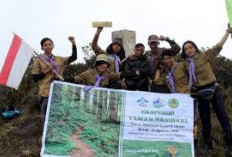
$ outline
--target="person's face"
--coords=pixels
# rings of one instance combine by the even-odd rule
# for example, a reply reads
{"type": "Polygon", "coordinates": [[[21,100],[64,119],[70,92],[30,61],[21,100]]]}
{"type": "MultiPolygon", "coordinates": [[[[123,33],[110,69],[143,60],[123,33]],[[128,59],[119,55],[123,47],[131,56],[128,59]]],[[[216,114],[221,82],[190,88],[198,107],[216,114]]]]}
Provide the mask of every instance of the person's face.
{"type": "Polygon", "coordinates": [[[54,46],[52,42],[49,40],[47,40],[47,42],[46,40],[42,46],[42,50],[46,53],[50,54],[52,51],[54,46]]]}
{"type": "Polygon", "coordinates": [[[144,53],[144,47],[142,46],[139,47],[134,49],[135,53],[135,56],[138,57],[142,56],[144,53]]]}
{"type": "Polygon", "coordinates": [[[96,68],[99,74],[103,74],[107,69],[108,68],[108,64],[105,62],[99,62],[101,63],[97,64],[96,68]]]}
{"type": "Polygon", "coordinates": [[[195,56],[195,55],[197,52],[196,48],[190,43],[186,43],[184,46],[184,49],[185,53],[188,57],[192,57],[195,56]]]}
{"type": "Polygon", "coordinates": [[[157,42],[149,42],[148,44],[151,50],[156,50],[158,47],[159,43],[157,42]]]}
{"type": "Polygon", "coordinates": [[[121,47],[118,43],[114,43],[112,46],[113,51],[116,52],[116,53],[121,51],[121,47]]]}
{"type": "Polygon", "coordinates": [[[172,56],[165,55],[162,61],[163,61],[164,65],[169,68],[173,68],[172,67],[174,63],[174,57],[172,56]]]}

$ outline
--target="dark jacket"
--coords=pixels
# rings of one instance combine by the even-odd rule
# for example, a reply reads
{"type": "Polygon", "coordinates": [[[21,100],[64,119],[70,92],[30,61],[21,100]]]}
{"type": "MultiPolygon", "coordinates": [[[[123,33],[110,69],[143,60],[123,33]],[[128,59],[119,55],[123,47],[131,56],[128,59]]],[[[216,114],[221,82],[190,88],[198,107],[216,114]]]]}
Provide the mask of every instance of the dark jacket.
{"type": "Polygon", "coordinates": [[[127,87],[128,90],[138,90],[147,91],[148,87],[148,77],[150,70],[149,66],[146,60],[146,58],[144,55],[139,58],[132,57],[128,57],[123,64],[122,72],[123,72],[125,79],[125,83],[127,87]],[[136,74],[136,71],[140,72],[138,73],[140,74],[136,74]]]}

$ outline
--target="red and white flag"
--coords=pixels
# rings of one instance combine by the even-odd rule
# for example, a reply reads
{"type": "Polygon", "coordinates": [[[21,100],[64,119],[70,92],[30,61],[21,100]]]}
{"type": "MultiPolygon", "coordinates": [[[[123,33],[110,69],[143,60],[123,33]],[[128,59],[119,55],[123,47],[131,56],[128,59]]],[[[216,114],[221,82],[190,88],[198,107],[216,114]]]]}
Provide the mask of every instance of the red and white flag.
{"type": "Polygon", "coordinates": [[[33,55],[34,49],[29,45],[22,40],[18,35],[14,35],[14,37],[7,55],[3,66],[0,75],[0,84],[15,88],[16,89],[18,89],[18,87],[26,70],[31,59],[33,55]]]}

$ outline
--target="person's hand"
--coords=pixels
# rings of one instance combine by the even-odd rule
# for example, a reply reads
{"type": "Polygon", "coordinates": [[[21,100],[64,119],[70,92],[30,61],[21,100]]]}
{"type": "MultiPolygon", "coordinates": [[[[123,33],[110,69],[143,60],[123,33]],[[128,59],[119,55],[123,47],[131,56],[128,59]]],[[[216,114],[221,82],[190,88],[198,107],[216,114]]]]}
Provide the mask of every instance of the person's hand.
{"type": "Polygon", "coordinates": [[[226,31],[229,33],[232,33],[232,28],[231,28],[229,23],[228,22],[228,27],[226,31]]]}
{"type": "Polygon", "coordinates": [[[140,75],[140,71],[138,70],[136,70],[136,75],[139,76],[140,75]]]}
{"type": "Polygon", "coordinates": [[[129,59],[127,58],[132,59],[133,59],[134,55],[135,54],[129,54],[126,58],[129,59]]]}
{"type": "Polygon", "coordinates": [[[97,33],[99,35],[103,29],[103,27],[97,27],[96,35],[97,33]]]}
{"type": "Polygon", "coordinates": [[[199,94],[198,96],[198,91],[196,87],[190,87],[190,96],[195,99],[196,98],[198,98],[199,94]]]}
{"type": "Polygon", "coordinates": [[[53,65],[50,64],[46,65],[46,70],[42,73],[46,74],[52,71],[52,66],[53,65]]]}
{"type": "Polygon", "coordinates": [[[75,44],[75,38],[73,36],[69,36],[68,39],[74,46],[75,44]]]}
{"type": "Polygon", "coordinates": [[[165,37],[161,35],[161,37],[160,35],[158,39],[162,41],[167,40],[167,37],[165,37]]]}

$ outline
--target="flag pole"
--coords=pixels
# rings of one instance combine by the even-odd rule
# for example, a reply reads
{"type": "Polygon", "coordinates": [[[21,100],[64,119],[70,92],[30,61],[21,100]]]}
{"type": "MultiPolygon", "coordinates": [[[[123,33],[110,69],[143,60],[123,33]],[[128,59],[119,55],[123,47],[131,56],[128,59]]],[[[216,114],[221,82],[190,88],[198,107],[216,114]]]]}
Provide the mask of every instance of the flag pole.
{"type": "MultiPolygon", "coordinates": [[[[36,56],[37,56],[39,60],[43,62],[44,64],[48,65],[50,64],[46,62],[42,59],[41,58],[39,54],[35,51],[33,51],[36,56]]],[[[64,81],[64,78],[53,69],[52,68],[53,74],[54,72],[56,76],[62,81],[64,81]]],[[[14,32],[13,33],[12,31],[13,35],[19,36],[14,32]]],[[[21,38],[21,37],[20,36],[20,38],[21,38]]]]}
{"type": "MultiPolygon", "coordinates": [[[[35,56],[39,58],[38,59],[44,63],[44,64],[48,65],[50,64],[46,62],[42,59],[41,58],[39,54],[35,51],[34,52],[35,56]]],[[[56,76],[62,81],[64,81],[64,78],[53,69],[52,68],[53,74],[54,72],[56,76]]]]}

